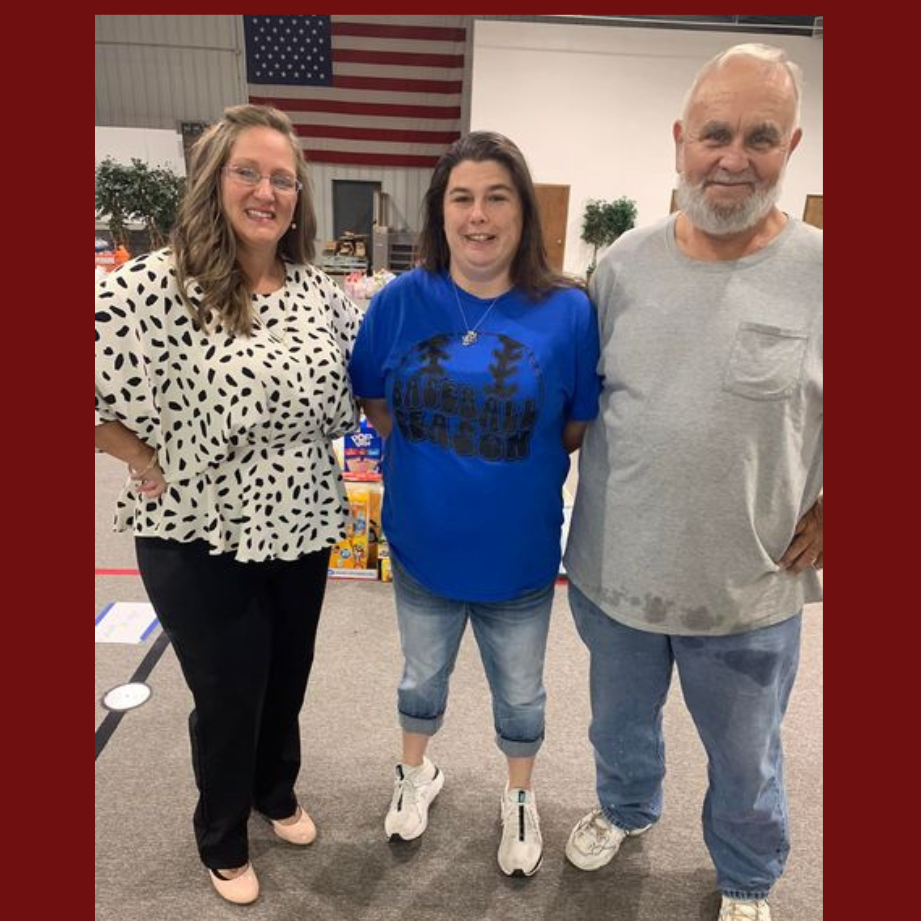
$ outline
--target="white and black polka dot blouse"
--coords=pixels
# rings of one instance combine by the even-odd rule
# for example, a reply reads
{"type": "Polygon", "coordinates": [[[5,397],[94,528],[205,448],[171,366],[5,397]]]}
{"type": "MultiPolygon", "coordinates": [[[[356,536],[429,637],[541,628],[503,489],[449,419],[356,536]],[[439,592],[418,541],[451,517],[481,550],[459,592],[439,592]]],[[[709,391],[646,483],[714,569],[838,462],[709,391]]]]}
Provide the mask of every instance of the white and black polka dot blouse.
{"type": "Polygon", "coordinates": [[[231,335],[220,328],[206,333],[197,326],[179,296],[170,251],[160,250],[131,261],[98,282],[96,297],[96,423],[118,420],[156,450],[169,487],[157,500],[145,501],[127,482],[117,502],[115,529],[182,541],[205,539],[216,553],[233,552],[238,561],[289,560],[337,542],[343,536],[348,506],[331,439],[357,427],[357,412],[348,381],[347,364],[362,315],[330,278],[312,266],[286,264],[286,283],[280,291],[253,297],[257,326],[252,337],[231,335]]]}

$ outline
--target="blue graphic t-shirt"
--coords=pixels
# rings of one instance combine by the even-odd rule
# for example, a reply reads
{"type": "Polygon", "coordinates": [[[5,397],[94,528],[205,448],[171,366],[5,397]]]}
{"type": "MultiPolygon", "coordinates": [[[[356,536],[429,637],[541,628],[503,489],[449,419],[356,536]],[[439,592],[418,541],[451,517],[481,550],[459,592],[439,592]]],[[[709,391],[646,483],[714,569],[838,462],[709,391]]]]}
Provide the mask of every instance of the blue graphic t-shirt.
{"type": "Polygon", "coordinates": [[[596,314],[584,291],[564,288],[536,304],[512,290],[496,301],[479,299],[453,286],[449,276],[416,269],[393,281],[373,299],[355,344],[349,370],[357,397],[386,400],[395,425],[385,447],[382,527],[395,556],[413,578],[437,595],[467,601],[504,601],[549,584],[559,571],[563,484],[569,469],[569,457],[561,442],[566,421],[589,421],[597,415],[599,388],[596,370],[599,351],[596,314]],[[475,341],[466,346],[461,340],[468,327],[476,330],[475,341]]]}

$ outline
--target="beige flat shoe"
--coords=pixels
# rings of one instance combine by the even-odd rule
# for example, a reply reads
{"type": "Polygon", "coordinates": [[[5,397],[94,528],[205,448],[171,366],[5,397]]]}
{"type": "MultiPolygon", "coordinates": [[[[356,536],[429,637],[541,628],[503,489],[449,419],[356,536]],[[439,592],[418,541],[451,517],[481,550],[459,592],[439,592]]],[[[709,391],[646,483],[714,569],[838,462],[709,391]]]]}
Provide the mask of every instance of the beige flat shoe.
{"type": "Polygon", "coordinates": [[[289,824],[283,824],[275,820],[271,820],[272,827],[276,835],[285,841],[293,844],[302,846],[311,844],[317,836],[316,827],[311,817],[298,805],[297,821],[289,824]]]}
{"type": "Polygon", "coordinates": [[[254,902],[259,894],[259,881],[251,864],[247,864],[244,872],[230,880],[217,875],[219,871],[209,870],[209,875],[215,888],[222,898],[234,904],[248,904],[254,902]]]}

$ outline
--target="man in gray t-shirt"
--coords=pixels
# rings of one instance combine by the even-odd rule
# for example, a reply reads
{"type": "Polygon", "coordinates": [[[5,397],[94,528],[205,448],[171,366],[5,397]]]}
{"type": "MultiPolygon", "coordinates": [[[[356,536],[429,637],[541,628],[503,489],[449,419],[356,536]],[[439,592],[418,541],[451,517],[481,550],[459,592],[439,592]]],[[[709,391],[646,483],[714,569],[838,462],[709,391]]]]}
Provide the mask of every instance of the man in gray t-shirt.
{"type": "Polygon", "coordinates": [[[664,771],[661,711],[676,664],[685,698],[708,754],[710,783],[704,810],[704,833],[723,897],[719,921],[771,921],[766,898],[783,870],[789,849],[780,728],[797,667],[802,606],[822,596],[816,569],[822,565],[822,233],[782,213],[775,205],[784,169],[799,139],[800,70],[779,49],[745,44],[719,54],[699,71],[675,128],[680,212],[650,228],[627,233],[605,254],[591,280],[590,293],[598,308],[604,380],[599,417],[589,426],[581,452],[579,486],[565,559],[575,622],[591,653],[592,740],[595,750],[599,806],[576,824],[565,849],[572,864],[594,870],[611,860],[626,836],[643,832],[660,817],[664,771]]]}

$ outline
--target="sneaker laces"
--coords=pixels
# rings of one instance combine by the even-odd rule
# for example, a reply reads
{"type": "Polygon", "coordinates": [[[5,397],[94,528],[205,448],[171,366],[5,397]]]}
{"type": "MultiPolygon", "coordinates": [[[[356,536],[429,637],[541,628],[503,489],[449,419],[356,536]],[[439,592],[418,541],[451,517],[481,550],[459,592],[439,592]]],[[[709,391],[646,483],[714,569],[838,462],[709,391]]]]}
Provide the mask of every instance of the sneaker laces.
{"type": "Polygon", "coordinates": [[[592,847],[600,849],[604,847],[610,837],[614,827],[607,819],[600,808],[595,808],[578,823],[577,834],[586,834],[592,838],[592,847]]]}
{"type": "Polygon", "coordinates": [[[762,913],[762,908],[767,908],[767,903],[763,900],[732,900],[724,902],[723,909],[720,914],[719,921],[767,921],[767,916],[762,913]]]}
{"type": "Polygon", "coordinates": [[[418,776],[419,772],[415,771],[409,774],[405,773],[401,765],[397,765],[398,778],[395,782],[395,786],[391,804],[391,810],[402,811],[404,803],[409,806],[414,805],[417,799],[417,789],[415,781],[418,776]]]}
{"type": "Polygon", "coordinates": [[[519,791],[518,796],[514,798],[506,797],[504,802],[503,821],[506,829],[513,828],[517,839],[522,843],[539,835],[540,822],[533,798],[523,797],[523,791],[519,791]]]}

